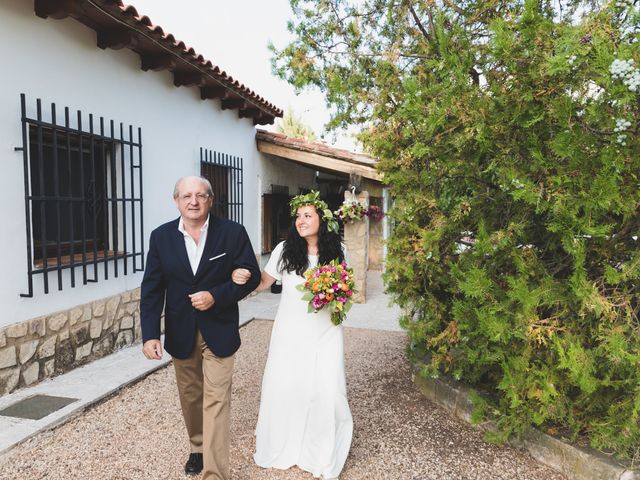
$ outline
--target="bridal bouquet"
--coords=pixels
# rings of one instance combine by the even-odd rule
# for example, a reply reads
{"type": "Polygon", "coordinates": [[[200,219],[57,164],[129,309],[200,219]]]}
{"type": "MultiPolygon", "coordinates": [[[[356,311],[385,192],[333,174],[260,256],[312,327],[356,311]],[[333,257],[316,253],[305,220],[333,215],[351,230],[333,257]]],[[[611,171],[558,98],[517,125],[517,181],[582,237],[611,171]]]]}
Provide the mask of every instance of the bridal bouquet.
{"type": "Polygon", "coordinates": [[[320,265],[304,272],[305,282],[295,287],[304,293],[302,299],[308,302],[308,313],[316,313],[326,307],[330,313],[333,325],[338,325],[343,322],[352,305],[351,297],[354,293],[353,269],[348,267],[346,263],[333,260],[327,265],[320,265]]]}

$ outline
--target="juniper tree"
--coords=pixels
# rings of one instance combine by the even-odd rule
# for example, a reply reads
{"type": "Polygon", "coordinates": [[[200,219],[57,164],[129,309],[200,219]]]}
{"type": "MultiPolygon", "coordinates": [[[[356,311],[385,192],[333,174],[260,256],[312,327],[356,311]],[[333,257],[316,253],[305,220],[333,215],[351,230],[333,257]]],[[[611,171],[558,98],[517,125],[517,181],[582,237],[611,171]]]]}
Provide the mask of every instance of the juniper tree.
{"type": "Polygon", "coordinates": [[[377,158],[394,200],[394,230],[389,242],[385,277],[388,289],[408,313],[402,321],[411,338],[409,353],[424,375],[448,374],[489,392],[492,403],[483,406],[497,410],[502,437],[533,426],[587,435],[594,447],[637,457],[640,450],[640,324],[639,320],[640,230],[640,17],[638,1],[557,3],[533,1],[478,0],[413,2],[401,0],[290,0],[296,18],[288,24],[296,39],[280,50],[274,49],[274,71],[298,87],[318,85],[335,111],[329,127],[365,126],[359,139],[377,158]]]}

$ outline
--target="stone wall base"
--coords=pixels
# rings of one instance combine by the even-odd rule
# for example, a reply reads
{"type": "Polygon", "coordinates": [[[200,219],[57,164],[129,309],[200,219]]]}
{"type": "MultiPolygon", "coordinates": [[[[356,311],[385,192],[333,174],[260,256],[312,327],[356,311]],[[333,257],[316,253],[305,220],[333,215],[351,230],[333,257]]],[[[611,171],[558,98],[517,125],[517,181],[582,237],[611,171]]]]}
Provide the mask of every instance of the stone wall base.
{"type": "Polygon", "coordinates": [[[117,295],[16,324],[0,329],[0,395],[7,394],[17,389],[32,385],[42,380],[68,371],[95,359],[108,355],[114,351],[141,339],[139,308],[140,292],[138,288],[117,295]]]}
{"type": "MultiPolygon", "coordinates": [[[[613,459],[593,450],[576,447],[532,428],[523,438],[512,442],[514,446],[525,449],[538,461],[552,468],[561,473],[571,480],[640,480],[640,470],[624,466],[613,459]]],[[[413,376],[414,383],[423,394],[430,400],[444,407],[460,419],[470,423],[473,406],[469,396],[471,390],[462,384],[450,379],[435,379],[422,377],[419,373],[414,371],[413,376]]],[[[495,428],[492,422],[485,422],[479,426],[485,430],[495,428]]]]}

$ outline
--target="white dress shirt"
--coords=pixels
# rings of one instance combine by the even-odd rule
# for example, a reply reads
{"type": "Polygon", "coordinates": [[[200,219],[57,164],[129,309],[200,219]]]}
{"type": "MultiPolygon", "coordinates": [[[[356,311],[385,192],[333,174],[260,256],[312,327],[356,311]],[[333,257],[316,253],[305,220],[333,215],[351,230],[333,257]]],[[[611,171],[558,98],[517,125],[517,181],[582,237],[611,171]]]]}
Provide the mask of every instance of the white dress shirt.
{"type": "Polygon", "coordinates": [[[209,222],[209,215],[206,221],[200,230],[200,238],[197,244],[191,235],[186,230],[184,227],[184,222],[182,216],[180,219],[178,229],[184,236],[185,245],[189,261],[194,275],[195,275],[202,257],[207,237],[209,222]]]}

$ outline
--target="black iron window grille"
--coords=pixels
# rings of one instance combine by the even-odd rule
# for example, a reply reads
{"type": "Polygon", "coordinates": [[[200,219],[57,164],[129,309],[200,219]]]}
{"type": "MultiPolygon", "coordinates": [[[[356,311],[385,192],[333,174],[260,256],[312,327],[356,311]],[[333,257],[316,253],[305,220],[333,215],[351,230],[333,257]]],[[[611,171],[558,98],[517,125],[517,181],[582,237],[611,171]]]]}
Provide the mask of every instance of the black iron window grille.
{"type": "Polygon", "coordinates": [[[42,275],[44,294],[49,293],[50,275],[56,275],[58,291],[63,289],[63,270],[69,270],[68,281],[73,288],[81,275],[82,283],[97,282],[101,275],[107,280],[110,274],[116,277],[143,270],[144,262],[142,186],[141,128],[136,129],[137,136],[134,140],[134,127],[108,121],[108,126],[102,116],[95,122],[92,114],[88,114],[88,121],[79,109],[73,119],[68,107],[64,107],[64,121],[57,119],[56,105],[52,103],[48,115],[43,116],[41,100],[36,99],[36,115],[34,119],[27,115],[26,97],[21,93],[22,147],[15,148],[23,153],[27,251],[28,291],[20,296],[33,297],[33,275],[42,275]]]}
{"type": "Polygon", "coordinates": [[[212,186],[214,197],[212,211],[214,215],[241,223],[243,222],[243,158],[232,156],[200,148],[200,162],[201,176],[209,180],[212,186]]]}

